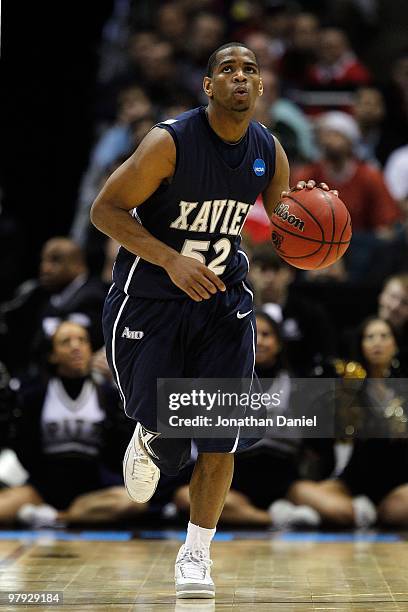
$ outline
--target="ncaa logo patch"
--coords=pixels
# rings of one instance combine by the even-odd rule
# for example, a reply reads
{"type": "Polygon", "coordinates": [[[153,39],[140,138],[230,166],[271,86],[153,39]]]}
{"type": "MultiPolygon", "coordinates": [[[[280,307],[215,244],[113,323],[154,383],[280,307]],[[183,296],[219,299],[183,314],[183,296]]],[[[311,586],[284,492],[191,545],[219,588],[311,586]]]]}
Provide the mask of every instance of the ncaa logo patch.
{"type": "Polygon", "coordinates": [[[266,170],[266,166],[264,160],[259,158],[257,158],[253,163],[253,169],[255,174],[260,177],[264,175],[266,170]]]}

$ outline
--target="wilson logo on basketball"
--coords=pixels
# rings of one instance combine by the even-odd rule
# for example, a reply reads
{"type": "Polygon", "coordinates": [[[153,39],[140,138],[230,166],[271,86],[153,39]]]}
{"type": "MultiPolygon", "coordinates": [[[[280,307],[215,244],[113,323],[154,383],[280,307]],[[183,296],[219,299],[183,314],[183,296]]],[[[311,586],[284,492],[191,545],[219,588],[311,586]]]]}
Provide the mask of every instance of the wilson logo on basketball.
{"type": "Polygon", "coordinates": [[[297,229],[303,232],[305,223],[301,219],[290,213],[288,205],[281,202],[279,202],[273,212],[275,214],[283,221],[288,223],[297,229]]]}

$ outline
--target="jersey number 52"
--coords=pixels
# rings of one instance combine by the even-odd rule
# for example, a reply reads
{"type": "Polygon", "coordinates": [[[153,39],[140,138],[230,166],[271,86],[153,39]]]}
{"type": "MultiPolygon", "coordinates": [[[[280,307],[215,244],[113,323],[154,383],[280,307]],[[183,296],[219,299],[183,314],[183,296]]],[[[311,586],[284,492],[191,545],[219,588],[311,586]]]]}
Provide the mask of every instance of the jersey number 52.
{"type": "Polygon", "coordinates": [[[231,244],[230,240],[226,238],[222,238],[215,243],[212,247],[217,255],[211,262],[207,264],[206,259],[203,253],[207,253],[210,247],[210,241],[190,240],[186,240],[181,251],[181,255],[197,259],[199,261],[205,265],[207,265],[210,270],[219,276],[225,271],[226,265],[220,265],[228,258],[231,248],[231,244]]]}

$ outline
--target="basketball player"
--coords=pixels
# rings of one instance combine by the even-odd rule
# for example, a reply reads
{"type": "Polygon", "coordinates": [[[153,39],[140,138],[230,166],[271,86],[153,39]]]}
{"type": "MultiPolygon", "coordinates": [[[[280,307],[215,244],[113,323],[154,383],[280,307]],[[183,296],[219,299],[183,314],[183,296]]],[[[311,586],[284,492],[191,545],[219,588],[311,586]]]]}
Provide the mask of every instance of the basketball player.
{"type": "MultiPolygon", "coordinates": [[[[124,459],[124,479],[130,498],[145,503],[154,493],[161,470],[166,474],[176,474],[190,457],[191,440],[162,439],[157,431],[156,378],[253,378],[256,339],[252,292],[245,280],[248,269],[248,257],[239,249],[241,228],[259,193],[263,193],[266,210],[271,215],[283,192],[288,190],[289,168],[286,156],[280,144],[263,125],[251,120],[257,98],[262,95],[263,88],[257,61],[253,52],[240,43],[228,43],[211,54],[203,84],[209,106],[191,110],[152,129],[135,152],[108,180],[92,207],[91,220],[100,230],[122,244],[113,271],[114,283],[107,298],[103,318],[108,360],[121,394],[126,414],[138,422],[124,459]]],[[[209,549],[232,477],[235,450],[254,444],[254,440],[239,440],[239,431],[235,439],[197,439],[198,457],[190,485],[191,510],[186,542],[180,549],[176,562],[176,594],[182,598],[214,597],[215,589],[210,574],[211,563],[209,549]]]]}

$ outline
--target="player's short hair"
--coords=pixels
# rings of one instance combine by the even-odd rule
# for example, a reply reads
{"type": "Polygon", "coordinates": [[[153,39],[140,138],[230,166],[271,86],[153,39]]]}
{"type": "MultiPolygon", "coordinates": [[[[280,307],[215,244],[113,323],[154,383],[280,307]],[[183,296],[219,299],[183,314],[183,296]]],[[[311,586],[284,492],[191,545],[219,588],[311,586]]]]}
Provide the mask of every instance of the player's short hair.
{"type": "Polygon", "coordinates": [[[243,43],[237,42],[229,42],[231,43],[226,43],[217,48],[211,55],[208,60],[206,72],[206,76],[211,78],[217,61],[217,56],[219,52],[225,49],[235,47],[241,47],[246,49],[250,51],[254,54],[256,62],[257,64],[258,62],[254,52],[248,46],[243,43]]]}

